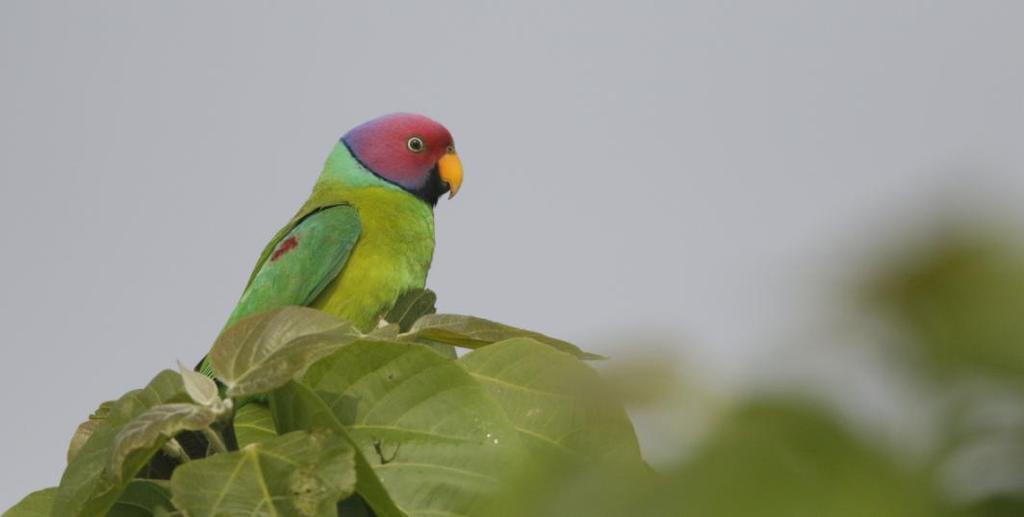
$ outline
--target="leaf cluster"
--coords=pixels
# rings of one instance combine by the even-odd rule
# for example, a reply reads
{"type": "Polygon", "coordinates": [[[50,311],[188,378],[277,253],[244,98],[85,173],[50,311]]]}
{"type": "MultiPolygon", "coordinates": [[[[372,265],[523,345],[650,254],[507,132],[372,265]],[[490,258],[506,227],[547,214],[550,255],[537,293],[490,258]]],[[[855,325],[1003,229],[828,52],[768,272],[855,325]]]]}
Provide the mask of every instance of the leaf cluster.
{"type": "Polygon", "coordinates": [[[578,465],[611,461],[643,467],[633,429],[622,406],[600,395],[600,378],[582,359],[593,357],[567,342],[479,318],[434,314],[435,294],[419,290],[400,299],[378,329],[365,335],[343,320],[310,308],[289,307],[239,321],[218,338],[209,355],[219,384],[192,370],[162,371],[147,386],[101,405],[77,430],[68,449],[68,464],[59,486],[33,493],[5,514],[11,516],[175,515],[190,516],[251,515],[376,515],[382,517],[425,515],[481,515],[495,510],[494,503],[515,478],[542,464],[578,465]],[[473,349],[460,358],[454,347],[473,349]]]}

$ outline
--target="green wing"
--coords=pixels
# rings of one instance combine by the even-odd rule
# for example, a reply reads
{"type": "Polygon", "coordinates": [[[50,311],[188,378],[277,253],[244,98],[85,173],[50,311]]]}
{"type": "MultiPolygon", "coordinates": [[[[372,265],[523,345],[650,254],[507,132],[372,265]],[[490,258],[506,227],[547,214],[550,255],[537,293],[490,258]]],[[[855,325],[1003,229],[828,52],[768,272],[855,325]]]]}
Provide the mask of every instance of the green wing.
{"type": "Polygon", "coordinates": [[[305,217],[267,249],[239,302],[229,318],[225,329],[243,317],[290,305],[309,305],[338,274],[344,266],[362,231],[357,211],[352,206],[338,205],[317,211],[305,217]]]}
{"type": "MultiPolygon", "coordinates": [[[[225,329],[244,317],[291,305],[310,305],[317,296],[342,270],[361,233],[361,225],[356,209],[347,205],[335,205],[315,211],[283,229],[265,249],[241,298],[226,323],[225,329]]],[[[212,378],[213,373],[208,361],[205,357],[198,369],[212,378]]]]}

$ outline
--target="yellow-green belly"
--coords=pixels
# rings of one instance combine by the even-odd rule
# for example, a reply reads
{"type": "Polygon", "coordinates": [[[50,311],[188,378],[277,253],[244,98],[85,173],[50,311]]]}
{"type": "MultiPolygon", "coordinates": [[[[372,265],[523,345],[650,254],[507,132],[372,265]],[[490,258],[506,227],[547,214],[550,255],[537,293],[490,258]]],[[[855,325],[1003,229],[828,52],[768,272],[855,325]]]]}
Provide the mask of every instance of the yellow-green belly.
{"type": "Polygon", "coordinates": [[[386,188],[366,188],[347,196],[346,201],[358,210],[362,227],[360,236],[346,264],[338,276],[313,302],[313,307],[338,315],[352,322],[356,327],[365,332],[376,326],[380,317],[393,306],[398,297],[410,290],[424,287],[434,248],[434,226],[432,210],[423,202],[410,202],[409,194],[386,188]]]}

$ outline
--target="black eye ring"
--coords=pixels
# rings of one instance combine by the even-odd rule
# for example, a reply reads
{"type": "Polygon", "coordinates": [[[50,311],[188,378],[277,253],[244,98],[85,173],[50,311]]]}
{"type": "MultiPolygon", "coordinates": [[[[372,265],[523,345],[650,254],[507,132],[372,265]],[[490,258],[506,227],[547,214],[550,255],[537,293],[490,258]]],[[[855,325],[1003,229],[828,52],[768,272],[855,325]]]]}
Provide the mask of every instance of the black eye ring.
{"type": "Polygon", "coordinates": [[[411,151],[415,153],[421,152],[426,148],[425,144],[421,138],[415,136],[408,139],[407,144],[407,148],[411,151]]]}

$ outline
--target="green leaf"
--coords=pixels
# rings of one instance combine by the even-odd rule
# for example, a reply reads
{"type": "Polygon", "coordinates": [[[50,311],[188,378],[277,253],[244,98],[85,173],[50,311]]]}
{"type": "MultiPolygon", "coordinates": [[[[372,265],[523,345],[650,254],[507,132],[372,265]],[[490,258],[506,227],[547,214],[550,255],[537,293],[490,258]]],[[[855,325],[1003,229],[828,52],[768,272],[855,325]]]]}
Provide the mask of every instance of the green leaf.
{"type": "MultiPolygon", "coordinates": [[[[164,369],[145,388],[131,391],[112,404],[102,424],[96,428],[66,469],[62,477],[54,505],[54,514],[64,516],[83,516],[103,515],[115,502],[129,480],[110,475],[106,468],[113,451],[115,439],[123,426],[150,408],[165,403],[186,402],[190,399],[184,388],[179,373],[164,369]]],[[[145,462],[141,457],[135,459],[145,462]]]]}
{"type": "Polygon", "coordinates": [[[355,473],[352,448],[341,438],[327,431],[313,433],[297,431],[263,442],[250,445],[236,452],[218,454],[204,459],[189,462],[176,469],[171,480],[172,499],[177,507],[192,517],[227,515],[276,515],[327,516],[336,515],[336,503],[351,493],[355,485],[355,473]]]}
{"type": "Polygon", "coordinates": [[[489,394],[502,408],[519,431],[522,441],[540,458],[579,458],[602,459],[609,457],[624,461],[643,462],[633,427],[624,409],[614,398],[595,371],[577,358],[531,339],[519,338],[504,341],[471,352],[457,361],[478,381],[484,386],[489,394]]]}
{"type": "Polygon", "coordinates": [[[585,352],[571,343],[546,336],[539,333],[510,326],[477,317],[452,314],[429,314],[417,320],[403,339],[408,340],[421,340],[427,342],[443,343],[466,348],[474,349],[509,339],[520,337],[526,337],[583,359],[603,359],[602,356],[585,352]]]}
{"type": "MultiPolygon", "coordinates": [[[[392,323],[384,327],[375,330],[371,334],[371,338],[388,341],[397,341],[400,333],[408,332],[416,322],[423,316],[436,313],[436,294],[428,289],[411,291],[400,297],[391,310],[385,315],[384,320],[392,323]]],[[[429,346],[446,358],[457,359],[457,352],[451,344],[431,341],[425,339],[420,342],[429,346]]]]}
{"type": "Polygon", "coordinates": [[[1024,307],[1024,249],[1001,233],[991,235],[979,229],[956,229],[924,247],[910,250],[903,259],[879,269],[865,287],[868,302],[904,329],[927,359],[930,373],[960,375],[992,375],[1017,380],[1024,371],[1024,307]]]}
{"type": "Polygon", "coordinates": [[[107,468],[107,474],[118,480],[129,479],[144,465],[149,458],[177,433],[183,431],[198,431],[211,425],[219,415],[211,408],[191,403],[173,403],[154,406],[132,420],[121,429],[114,440],[113,447],[107,468]]]}
{"type": "Polygon", "coordinates": [[[218,376],[228,387],[227,394],[232,397],[243,397],[269,392],[286,383],[314,362],[361,336],[348,322],[314,309],[299,307],[286,307],[281,309],[243,319],[225,331],[213,345],[209,357],[218,376]]]}
{"type": "Polygon", "coordinates": [[[302,430],[327,429],[344,438],[353,447],[357,479],[356,490],[373,509],[377,517],[406,517],[406,513],[399,509],[359,448],[359,444],[355,442],[323,401],[309,388],[296,382],[291,382],[272,393],[270,398],[272,414],[277,427],[283,432],[302,430]]]}
{"type": "Polygon", "coordinates": [[[418,289],[406,293],[398,299],[392,309],[385,315],[384,320],[398,325],[401,332],[407,332],[417,320],[423,316],[436,312],[435,304],[437,299],[436,294],[428,289],[418,289]]]}
{"type": "Polygon", "coordinates": [[[84,421],[78,426],[69,444],[67,455],[67,461],[70,465],[82,447],[95,431],[102,424],[102,420],[96,419],[92,419],[84,421]]]}
{"type": "MultiPolygon", "coordinates": [[[[921,517],[938,515],[931,481],[906,469],[900,462],[846,430],[835,419],[812,404],[792,400],[780,401],[765,399],[748,402],[730,414],[723,415],[705,444],[672,477],[671,482],[661,494],[647,499],[649,505],[671,504],[675,515],[755,515],[768,517],[811,516],[857,517],[864,516],[921,517]]],[[[639,515],[654,514],[640,510],[639,515]]]]}
{"type": "Polygon", "coordinates": [[[398,324],[393,323],[389,323],[382,326],[379,326],[366,335],[367,338],[388,341],[396,340],[400,333],[400,328],[398,324]]]}
{"type": "Polygon", "coordinates": [[[238,447],[242,448],[250,444],[257,443],[274,438],[277,434],[270,410],[264,405],[253,401],[243,405],[235,414],[233,424],[238,447]]]}
{"type": "Polygon", "coordinates": [[[2,517],[50,517],[57,490],[56,486],[32,492],[2,514],[2,517]]]}
{"type": "Polygon", "coordinates": [[[149,517],[161,510],[166,511],[173,511],[174,507],[170,495],[169,487],[166,481],[162,481],[142,479],[135,479],[128,484],[125,490],[106,516],[109,517],[149,517]]]}
{"type": "Polygon", "coordinates": [[[391,342],[357,342],[338,351],[312,366],[303,379],[324,401],[355,442],[400,508],[410,515],[471,515],[500,485],[504,477],[519,467],[526,454],[516,432],[502,410],[487,394],[481,385],[456,363],[421,345],[391,342]]]}
{"type": "Polygon", "coordinates": [[[69,444],[67,454],[67,462],[70,464],[81,448],[92,434],[100,425],[107,416],[114,401],[104,401],[94,413],[89,416],[89,419],[81,423],[76,430],[69,444]]]}
{"type": "Polygon", "coordinates": [[[220,403],[221,401],[216,383],[208,377],[187,367],[179,361],[179,372],[182,377],[184,386],[186,390],[195,403],[205,406],[212,406],[220,403]]]}

